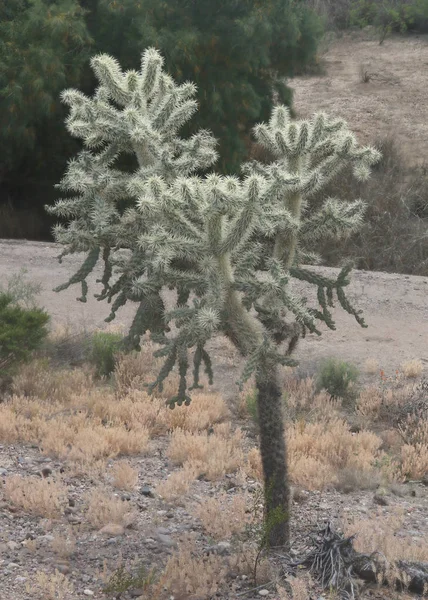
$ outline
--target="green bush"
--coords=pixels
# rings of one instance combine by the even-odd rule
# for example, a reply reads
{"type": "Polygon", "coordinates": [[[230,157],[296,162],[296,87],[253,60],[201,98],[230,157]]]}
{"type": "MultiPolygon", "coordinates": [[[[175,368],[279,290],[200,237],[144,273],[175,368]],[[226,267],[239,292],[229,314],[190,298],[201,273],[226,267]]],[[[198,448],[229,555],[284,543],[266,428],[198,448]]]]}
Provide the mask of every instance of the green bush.
{"type": "Polygon", "coordinates": [[[46,326],[50,316],[40,308],[24,308],[16,303],[12,295],[4,292],[0,292],[0,365],[2,365],[2,371],[5,372],[18,362],[28,360],[32,352],[40,347],[48,332],[46,326]]]}
{"type": "Polygon", "coordinates": [[[123,340],[123,336],[119,334],[106,332],[95,332],[89,344],[90,344],[89,353],[89,361],[95,366],[97,375],[100,377],[107,377],[114,371],[115,365],[115,355],[120,351],[123,340]]]}
{"type": "Polygon", "coordinates": [[[359,373],[356,366],[346,362],[333,359],[327,359],[321,366],[316,381],[317,392],[324,389],[333,397],[347,399],[353,394],[352,384],[357,382],[359,373]]]}

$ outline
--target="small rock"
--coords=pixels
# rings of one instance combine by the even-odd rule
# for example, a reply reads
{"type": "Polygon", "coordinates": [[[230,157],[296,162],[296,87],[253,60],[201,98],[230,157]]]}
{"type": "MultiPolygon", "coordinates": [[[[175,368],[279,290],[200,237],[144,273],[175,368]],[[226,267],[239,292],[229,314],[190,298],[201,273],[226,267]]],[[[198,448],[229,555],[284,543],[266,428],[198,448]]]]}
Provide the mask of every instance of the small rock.
{"type": "Polygon", "coordinates": [[[83,592],[84,595],[86,596],[90,596],[90,597],[94,596],[94,592],[93,591],[89,589],[85,589],[83,592]]]}
{"type": "Polygon", "coordinates": [[[66,563],[62,563],[57,565],[56,566],[56,570],[58,570],[61,574],[66,575],[70,573],[70,569],[69,565],[65,564],[66,563]]]}
{"type": "Polygon", "coordinates": [[[264,597],[268,596],[270,592],[268,591],[270,590],[265,589],[261,589],[260,591],[259,589],[258,595],[264,597]]]}
{"type": "Polygon", "coordinates": [[[123,526],[118,524],[113,523],[109,523],[99,530],[99,534],[100,533],[109,537],[116,537],[124,535],[125,531],[123,526]]]}
{"type": "Polygon", "coordinates": [[[168,535],[170,534],[170,530],[168,528],[160,527],[157,530],[157,534],[168,535]]]}
{"type": "Polygon", "coordinates": [[[27,577],[21,576],[17,576],[15,579],[15,583],[25,583],[27,581],[27,577]]]}
{"type": "Polygon", "coordinates": [[[152,490],[149,486],[142,486],[141,491],[140,489],[141,494],[147,497],[154,498],[154,494],[152,490]]]}
{"type": "Polygon", "coordinates": [[[128,594],[133,598],[138,598],[142,597],[145,593],[145,590],[141,588],[134,588],[136,589],[132,589],[128,590],[128,594]]]}
{"type": "Polygon", "coordinates": [[[9,541],[7,544],[8,549],[12,551],[18,550],[20,548],[20,544],[14,541],[9,541]]]}
{"type": "Polygon", "coordinates": [[[162,543],[165,546],[170,548],[175,547],[177,547],[177,542],[172,539],[169,535],[162,534],[158,534],[157,537],[158,541],[162,543]]]}

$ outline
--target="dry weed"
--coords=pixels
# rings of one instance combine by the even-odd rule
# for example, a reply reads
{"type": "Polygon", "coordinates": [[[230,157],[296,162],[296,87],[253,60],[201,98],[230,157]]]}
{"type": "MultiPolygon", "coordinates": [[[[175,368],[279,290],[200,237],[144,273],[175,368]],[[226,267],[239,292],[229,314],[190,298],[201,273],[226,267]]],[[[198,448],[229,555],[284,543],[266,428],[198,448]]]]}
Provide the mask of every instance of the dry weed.
{"type": "Polygon", "coordinates": [[[106,489],[94,489],[89,495],[88,500],[88,509],[86,515],[88,522],[95,528],[99,529],[108,524],[115,524],[129,527],[136,520],[136,513],[128,502],[123,501],[116,497],[112,497],[106,489]]]}
{"type": "Polygon", "coordinates": [[[239,428],[232,435],[229,424],[225,423],[214,428],[214,433],[194,433],[179,429],[174,430],[168,450],[168,455],[175,464],[183,465],[188,461],[199,463],[199,475],[203,475],[209,480],[218,480],[226,474],[238,470],[243,464],[244,455],[242,449],[243,434],[239,428]]]}
{"type": "Polygon", "coordinates": [[[405,532],[403,513],[399,511],[389,515],[384,515],[380,512],[367,518],[346,522],[344,528],[345,536],[356,535],[355,544],[355,550],[369,554],[376,552],[381,552],[389,563],[399,560],[403,560],[424,562],[428,562],[428,541],[424,538],[416,539],[405,532]]]}
{"type": "Polygon", "coordinates": [[[367,358],[364,364],[364,370],[367,374],[371,374],[371,375],[375,374],[379,372],[379,363],[376,358],[370,357],[368,358],[367,358]]]}
{"type": "Polygon", "coordinates": [[[302,421],[292,424],[287,431],[290,476],[294,483],[301,485],[309,489],[322,489],[327,485],[335,482],[337,472],[342,469],[349,468],[364,471],[371,471],[374,463],[381,455],[380,448],[382,441],[379,437],[369,431],[363,431],[355,434],[351,432],[346,422],[336,418],[315,423],[306,423],[302,421]]]}
{"type": "Polygon", "coordinates": [[[192,461],[186,461],[182,469],[174,472],[168,477],[168,479],[158,484],[156,491],[162,498],[168,502],[174,501],[177,502],[185,496],[188,492],[192,483],[197,477],[200,470],[200,462],[196,463],[192,461]]]}
{"type": "Polygon", "coordinates": [[[423,369],[423,363],[419,360],[415,359],[402,363],[401,368],[406,378],[415,378],[419,377],[422,373],[423,369]]]}
{"type": "Polygon", "coordinates": [[[311,414],[316,418],[321,418],[333,415],[341,408],[342,402],[340,398],[333,399],[326,391],[316,392],[314,379],[309,377],[304,379],[300,379],[295,377],[290,377],[285,380],[285,410],[287,421],[306,417],[311,414]]]}
{"type": "Polygon", "coordinates": [[[196,509],[195,514],[200,520],[206,532],[214,538],[218,540],[225,540],[233,535],[242,531],[250,521],[250,516],[247,512],[247,497],[243,494],[239,494],[231,496],[223,492],[216,497],[205,499],[196,509]]]}
{"type": "Polygon", "coordinates": [[[60,403],[64,405],[68,404],[74,396],[83,396],[89,392],[94,386],[93,375],[91,371],[87,369],[51,369],[47,360],[39,358],[21,366],[19,372],[14,378],[12,384],[12,391],[15,395],[35,398],[52,403],[60,403]]]}
{"type": "Polygon", "coordinates": [[[360,393],[356,403],[356,412],[369,424],[371,421],[379,418],[384,400],[384,396],[381,390],[375,386],[370,386],[370,387],[363,389],[360,393]]]}
{"type": "Polygon", "coordinates": [[[261,456],[259,449],[254,447],[250,449],[247,455],[247,459],[245,467],[245,470],[248,476],[253,478],[259,481],[263,481],[263,469],[262,465],[261,456]]]}
{"type": "Polygon", "coordinates": [[[31,582],[26,584],[26,591],[33,598],[38,598],[41,600],[65,600],[72,599],[74,592],[74,587],[71,581],[67,577],[56,570],[52,575],[41,571],[37,572],[31,582]]]}
{"type": "MultiPolygon", "coordinates": [[[[131,390],[144,390],[145,384],[151,383],[155,380],[162,365],[162,359],[156,358],[152,354],[160,347],[151,342],[146,342],[141,345],[141,351],[127,354],[118,354],[114,375],[116,392],[119,397],[123,397],[131,390]]],[[[156,392],[155,395],[165,399],[169,399],[175,395],[178,388],[179,378],[177,373],[172,373],[165,382],[162,393],[156,392]]]]}
{"type": "Polygon", "coordinates": [[[226,403],[220,394],[208,393],[195,393],[189,406],[177,406],[172,410],[167,408],[166,421],[169,429],[180,429],[192,432],[198,432],[209,429],[212,426],[223,421],[229,416],[229,412],[226,403]]]}
{"type": "Polygon", "coordinates": [[[227,564],[224,558],[213,554],[201,556],[198,552],[194,539],[190,537],[179,544],[179,550],[170,557],[158,584],[159,590],[165,590],[174,595],[175,600],[204,600],[214,596],[220,591],[228,572],[227,564]]]}
{"type": "Polygon", "coordinates": [[[76,539],[73,534],[73,533],[70,529],[66,535],[55,534],[51,544],[52,549],[56,555],[63,559],[68,558],[74,554],[76,550],[76,539]]]}
{"type": "Polygon", "coordinates": [[[112,482],[114,487],[121,490],[125,490],[130,491],[134,490],[138,482],[138,471],[132,467],[128,461],[124,460],[120,460],[113,465],[112,470],[112,482]]]}
{"type": "Polygon", "coordinates": [[[6,477],[3,487],[3,490],[5,498],[24,511],[32,515],[37,516],[51,518],[55,518],[60,516],[64,505],[67,499],[67,490],[64,484],[51,478],[47,479],[41,479],[37,477],[22,477],[18,475],[13,475],[6,477]]]}

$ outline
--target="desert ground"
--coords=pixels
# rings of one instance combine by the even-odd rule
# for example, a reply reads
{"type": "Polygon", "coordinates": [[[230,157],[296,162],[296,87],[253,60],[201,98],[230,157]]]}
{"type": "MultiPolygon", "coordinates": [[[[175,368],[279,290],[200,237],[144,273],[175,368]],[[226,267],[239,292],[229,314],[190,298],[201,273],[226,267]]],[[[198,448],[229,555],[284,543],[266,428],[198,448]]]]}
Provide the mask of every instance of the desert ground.
{"type": "MultiPolygon", "coordinates": [[[[249,406],[251,387],[240,393],[235,385],[243,363],[223,338],[211,342],[216,377],[212,386],[206,384],[191,406],[169,411],[163,401],[173,393],[174,376],[162,396],[149,401],[143,386],[158,367],[147,347],[139,358],[122,358],[111,380],[97,380],[89,366],[50,365],[42,359],[23,367],[13,383],[13,396],[0,404],[0,600],[77,600],[88,598],[199,600],[219,599],[330,600],[335,597],[299,570],[291,574],[281,553],[261,562],[254,579],[257,533],[253,526],[260,512],[261,466],[257,451],[257,431],[249,406]],[[159,589],[146,574],[154,567],[156,576],[167,575],[159,589]],[[127,581],[123,574],[145,568],[145,575],[127,581]]],[[[396,425],[393,414],[419,394],[416,390],[428,372],[428,278],[354,270],[348,292],[350,300],[363,311],[368,327],[363,329],[339,307],[334,310],[336,330],[323,329],[321,338],[310,335],[300,341],[296,354],[300,367],[284,373],[284,388],[287,398],[287,432],[293,488],[291,557],[301,557],[313,534],[328,521],[347,534],[357,533],[356,547],[367,554],[379,549],[390,563],[398,558],[428,562],[428,410],[421,422],[396,425]],[[323,359],[330,357],[348,361],[359,367],[361,388],[352,406],[343,405],[316,391],[313,380],[323,359]]],[[[389,38],[381,47],[371,34],[346,36],[330,41],[324,56],[326,75],[293,79],[296,110],[301,117],[320,109],[346,118],[361,141],[369,142],[392,133],[400,139],[410,165],[424,162],[428,145],[428,106],[426,102],[428,40],[421,37],[389,38]],[[367,84],[360,81],[360,65],[373,75],[367,84]]],[[[79,267],[83,256],[66,257],[59,265],[60,246],[52,243],[0,240],[0,281],[25,268],[27,279],[43,286],[37,302],[51,314],[52,348],[65,348],[75,333],[111,329],[105,322],[109,307],[92,297],[99,287],[92,274],[87,304],[77,303],[78,285],[57,294],[51,290],[68,279],[79,267]]],[[[405,593],[372,584],[361,589],[361,598],[405,599],[405,593]]],[[[133,306],[125,306],[119,313],[113,326],[126,330],[133,316],[133,306]]],[[[316,267],[326,274],[338,273],[335,269],[316,267]]],[[[305,289],[296,281],[296,292],[305,289]]]]}

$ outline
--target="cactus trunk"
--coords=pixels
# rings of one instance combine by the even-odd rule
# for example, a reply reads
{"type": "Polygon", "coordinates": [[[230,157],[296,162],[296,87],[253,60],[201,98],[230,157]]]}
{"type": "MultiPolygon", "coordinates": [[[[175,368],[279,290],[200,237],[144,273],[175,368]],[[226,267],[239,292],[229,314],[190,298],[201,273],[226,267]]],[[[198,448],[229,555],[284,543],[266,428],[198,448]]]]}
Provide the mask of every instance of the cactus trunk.
{"type": "Polygon", "coordinates": [[[281,398],[282,397],[276,368],[269,368],[256,376],[256,383],[258,394],[258,414],[260,441],[260,447],[264,477],[266,542],[269,547],[283,547],[288,548],[290,536],[289,518],[290,490],[288,475],[287,458],[281,398]]]}

